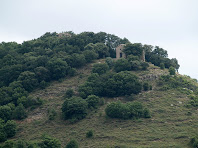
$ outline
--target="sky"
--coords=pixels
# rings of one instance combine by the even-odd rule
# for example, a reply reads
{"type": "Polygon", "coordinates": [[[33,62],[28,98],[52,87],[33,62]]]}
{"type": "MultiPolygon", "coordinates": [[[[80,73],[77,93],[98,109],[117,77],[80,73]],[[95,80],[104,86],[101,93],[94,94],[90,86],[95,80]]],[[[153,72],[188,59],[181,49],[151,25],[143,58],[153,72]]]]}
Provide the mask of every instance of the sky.
{"type": "Polygon", "coordinates": [[[40,37],[42,35],[47,32],[55,32],[59,33],[65,31],[72,31],[75,33],[80,33],[86,31],[91,31],[96,33],[101,31],[116,35],[122,38],[125,37],[133,43],[138,43],[147,44],[160,47],[168,51],[169,58],[177,58],[180,65],[179,73],[191,76],[193,78],[198,79],[198,4],[198,0],[0,0],[0,42],[5,41],[5,42],[14,41],[21,43],[25,41],[40,37]]]}

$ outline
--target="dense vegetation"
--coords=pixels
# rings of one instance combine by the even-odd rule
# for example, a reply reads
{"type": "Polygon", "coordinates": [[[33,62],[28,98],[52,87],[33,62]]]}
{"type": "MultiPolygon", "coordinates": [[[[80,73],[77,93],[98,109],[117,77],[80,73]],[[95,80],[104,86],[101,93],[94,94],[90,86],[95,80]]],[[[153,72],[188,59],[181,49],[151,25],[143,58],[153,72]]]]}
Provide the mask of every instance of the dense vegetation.
{"type": "MultiPolygon", "coordinates": [[[[62,33],[47,33],[37,39],[26,41],[20,44],[13,42],[6,43],[2,42],[0,45],[0,138],[1,142],[6,140],[16,134],[16,124],[14,120],[23,120],[28,116],[28,112],[37,107],[43,104],[42,98],[36,97],[30,97],[29,94],[37,89],[43,89],[50,84],[51,81],[58,80],[67,77],[71,77],[77,75],[77,69],[82,67],[96,59],[106,58],[105,63],[97,63],[93,65],[92,72],[85,82],[78,87],[78,92],[74,92],[73,89],[68,89],[65,94],[62,106],[62,114],[64,119],[68,119],[73,122],[80,120],[86,117],[88,113],[99,108],[99,106],[104,104],[104,99],[100,97],[110,97],[131,96],[139,94],[142,90],[147,91],[152,89],[152,85],[147,82],[142,81],[134,74],[130,71],[143,71],[147,70],[149,66],[148,61],[162,68],[169,68],[170,74],[175,76],[175,70],[179,70],[179,65],[176,59],[169,59],[167,51],[157,46],[145,45],[138,43],[131,44],[126,38],[122,39],[114,35],[101,32],[97,33],[89,32],[85,32],[78,34],[71,32],[64,32],[62,33]],[[126,44],[124,51],[127,55],[127,59],[114,60],[115,56],[115,48],[120,44],[126,44]],[[142,53],[144,50],[146,54],[146,62],[142,62],[142,53]]],[[[107,116],[112,118],[129,119],[136,119],[141,117],[150,118],[150,111],[144,108],[142,104],[138,102],[120,103],[122,102],[114,102],[107,105],[105,111],[107,116]]],[[[41,141],[34,143],[22,141],[6,141],[2,147],[32,147],[36,146],[41,148],[48,147],[60,147],[60,141],[45,135],[41,141]]],[[[173,77],[167,76],[169,80],[161,79],[166,86],[171,87],[176,83],[171,81],[173,77]]],[[[57,115],[56,111],[52,109],[48,111],[49,120],[54,120],[57,115]]],[[[66,147],[78,146],[75,140],[71,140],[66,147]]],[[[193,100],[198,100],[195,96],[193,100]]],[[[194,106],[197,106],[195,101],[194,106]]]]}

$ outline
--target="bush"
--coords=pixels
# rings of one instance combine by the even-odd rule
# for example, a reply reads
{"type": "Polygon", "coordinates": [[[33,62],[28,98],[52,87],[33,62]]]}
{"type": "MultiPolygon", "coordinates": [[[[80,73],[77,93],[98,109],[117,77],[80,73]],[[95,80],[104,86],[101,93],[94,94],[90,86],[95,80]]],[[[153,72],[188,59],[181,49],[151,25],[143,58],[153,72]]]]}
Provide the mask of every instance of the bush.
{"type": "Polygon", "coordinates": [[[5,131],[8,138],[11,137],[13,137],[16,133],[16,122],[12,120],[8,120],[4,126],[4,131],[5,131]]]}
{"type": "Polygon", "coordinates": [[[148,82],[144,82],[143,85],[143,87],[144,91],[148,91],[150,88],[150,86],[148,82]]]}
{"type": "Polygon", "coordinates": [[[40,147],[41,148],[60,148],[61,146],[60,140],[59,140],[55,138],[50,137],[45,135],[42,139],[42,141],[38,144],[40,147]]]}
{"type": "Polygon", "coordinates": [[[114,61],[111,57],[107,57],[105,61],[109,67],[110,68],[112,68],[114,65],[114,61]]]}
{"type": "Polygon", "coordinates": [[[116,72],[127,71],[131,69],[131,68],[130,64],[127,59],[121,58],[122,59],[118,59],[115,63],[114,65],[114,69],[116,72]]]}
{"type": "Polygon", "coordinates": [[[129,62],[134,61],[140,61],[140,58],[138,56],[130,55],[126,57],[128,58],[127,59],[129,62]]]}
{"type": "Polygon", "coordinates": [[[170,76],[171,75],[175,75],[175,71],[176,72],[174,67],[171,66],[169,69],[170,76]]]}
{"type": "Polygon", "coordinates": [[[165,67],[164,63],[160,63],[160,67],[161,69],[165,69],[165,67]]]}
{"type": "Polygon", "coordinates": [[[197,148],[198,146],[198,136],[196,136],[191,139],[191,143],[194,148],[197,148]]]}
{"type": "Polygon", "coordinates": [[[67,144],[65,148],[78,148],[79,147],[77,141],[75,140],[69,140],[71,141],[67,144]]]}
{"type": "Polygon", "coordinates": [[[27,114],[23,105],[24,104],[19,104],[15,109],[13,112],[13,118],[16,119],[21,120],[27,117],[27,114]]]}
{"type": "Polygon", "coordinates": [[[98,104],[99,106],[100,98],[97,96],[93,95],[89,95],[86,99],[86,100],[88,104],[88,108],[97,108],[98,104]]]}
{"type": "Polygon", "coordinates": [[[93,132],[94,131],[90,130],[86,133],[86,137],[89,138],[93,137],[93,132]]]}
{"type": "Polygon", "coordinates": [[[48,119],[50,120],[54,120],[57,115],[57,113],[54,109],[50,109],[49,111],[48,109],[48,119]]]}
{"type": "Polygon", "coordinates": [[[141,67],[141,63],[140,62],[136,60],[137,61],[132,61],[130,62],[131,68],[131,70],[139,70],[141,67]]]}
{"type": "Polygon", "coordinates": [[[62,107],[62,111],[64,116],[64,119],[72,119],[79,120],[84,118],[87,114],[88,103],[83,99],[79,97],[73,97],[68,99],[63,103],[62,107]]]}
{"type": "Polygon", "coordinates": [[[71,98],[74,94],[74,93],[73,89],[70,88],[66,91],[65,96],[67,98],[71,98]]]}
{"type": "Polygon", "coordinates": [[[11,109],[8,105],[3,105],[5,106],[0,106],[0,118],[6,121],[11,119],[12,114],[12,110],[11,109]]]}
{"type": "Polygon", "coordinates": [[[122,96],[133,94],[138,94],[142,89],[142,85],[137,76],[126,71],[121,71],[123,72],[115,73],[110,72],[100,76],[97,74],[92,74],[92,75],[88,77],[88,79],[84,84],[79,87],[79,92],[81,97],[85,98],[89,95],[105,96],[109,97],[122,96]]]}
{"type": "Polygon", "coordinates": [[[107,105],[106,110],[105,108],[106,115],[112,118],[129,119],[134,118],[138,118],[142,117],[146,118],[150,118],[150,113],[148,109],[144,109],[141,103],[137,102],[133,102],[124,104],[119,101],[117,102],[113,102],[107,105]]]}
{"type": "Polygon", "coordinates": [[[146,62],[142,62],[141,64],[142,70],[147,70],[147,69],[149,66],[150,65],[146,62]]]}
{"type": "Polygon", "coordinates": [[[92,73],[98,73],[100,75],[106,73],[109,68],[107,64],[105,63],[98,63],[93,65],[92,73]]]}

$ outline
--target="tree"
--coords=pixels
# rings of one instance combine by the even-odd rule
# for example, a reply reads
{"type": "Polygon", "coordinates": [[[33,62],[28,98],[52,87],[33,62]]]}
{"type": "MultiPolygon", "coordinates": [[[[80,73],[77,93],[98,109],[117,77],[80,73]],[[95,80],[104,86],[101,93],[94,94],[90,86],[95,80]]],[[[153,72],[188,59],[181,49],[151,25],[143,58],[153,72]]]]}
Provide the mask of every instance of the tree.
{"type": "Polygon", "coordinates": [[[101,58],[102,58],[110,56],[109,49],[105,44],[101,43],[96,43],[94,47],[94,49],[98,54],[100,59],[101,58]]]}
{"type": "Polygon", "coordinates": [[[143,48],[142,44],[140,43],[135,43],[133,44],[130,43],[126,44],[126,45],[124,49],[124,53],[128,56],[128,55],[132,55],[140,57],[142,56],[143,48]]]}
{"type": "Polygon", "coordinates": [[[11,137],[13,137],[16,133],[16,122],[12,120],[8,120],[4,126],[4,131],[5,131],[8,138],[11,137]]]}
{"type": "Polygon", "coordinates": [[[165,69],[165,67],[164,63],[160,63],[160,67],[161,69],[165,69]]]}
{"type": "Polygon", "coordinates": [[[61,78],[67,75],[67,74],[69,67],[67,63],[68,62],[66,62],[59,58],[52,58],[52,59],[48,61],[47,66],[47,67],[50,72],[52,79],[55,79],[56,80],[61,78]]]}
{"type": "Polygon", "coordinates": [[[68,88],[65,94],[66,99],[67,98],[71,98],[74,94],[74,93],[73,89],[69,88],[69,90],[68,88]]]}
{"type": "Polygon", "coordinates": [[[164,58],[168,57],[168,55],[167,51],[162,48],[158,47],[160,46],[155,46],[155,48],[152,52],[155,54],[160,56],[164,58]]]}
{"type": "Polygon", "coordinates": [[[13,118],[16,119],[21,120],[27,117],[27,114],[23,105],[21,104],[19,104],[15,109],[13,112],[13,118]]]}
{"type": "Polygon", "coordinates": [[[30,92],[31,91],[37,86],[38,86],[38,81],[37,81],[35,73],[29,71],[25,71],[21,73],[18,78],[18,81],[21,81],[22,84],[24,89],[30,92]]]}
{"type": "Polygon", "coordinates": [[[42,139],[42,140],[39,144],[40,148],[60,148],[61,146],[60,140],[59,140],[55,138],[53,138],[49,136],[45,135],[42,139]]]}
{"type": "Polygon", "coordinates": [[[97,108],[98,104],[99,106],[100,98],[97,96],[93,95],[89,95],[86,99],[86,100],[88,104],[88,108],[94,107],[92,108],[97,108]]]}
{"type": "Polygon", "coordinates": [[[88,106],[87,102],[83,99],[79,97],[73,97],[68,99],[63,103],[62,108],[62,112],[64,116],[65,119],[72,119],[79,120],[84,118],[87,114],[87,110],[88,106]]]}
{"type": "Polygon", "coordinates": [[[115,63],[114,66],[114,70],[117,72],[130,70],[131,68],[130,64],[127,59],[121,58],[122,59],[118,59],[115,63]]]}
{"type": "Polygon", "coordinates": [[[107,65],[108,65],[110,69],[114,66],[114,61],[111,57],[107,57],[105,61],[107,65]]]}
{"type": "Polygon", "coordinates": [[[170,76],[171,75],[175,75],[175,68],[171,66],[169,69],[170,76]]]}
{"type": "Polygon", "coordinates": [[[100,75],[106,73],[106,72],[109,68],[107,64],[105,63],[96,63],[98,64],[94,64],[92,69],[92,73],[98,73],[100,75]]]}
{"type": "Polygon", "coordinates": [[[11,109],[8,105],[3,105],[5,106],[0,106],[0,118],[6,121],[11,119],[12,114],[12,110],[11,109]]]}
{"type": "Polygon", "coordinates": [[[49,81],[50,77],[49,70],[46,68],[41,66],[34,69],[34,70],[36,77],[39,82],[45,81],[49,81]]]}
{"type": "Polygon", "coordinates": [[[86,62],[89,63],[93,61],[93,60],[98,58],[98,54],[93,50],[86,50],[82,52],[84,53],[83,54],[85,57],[86,62]]]}

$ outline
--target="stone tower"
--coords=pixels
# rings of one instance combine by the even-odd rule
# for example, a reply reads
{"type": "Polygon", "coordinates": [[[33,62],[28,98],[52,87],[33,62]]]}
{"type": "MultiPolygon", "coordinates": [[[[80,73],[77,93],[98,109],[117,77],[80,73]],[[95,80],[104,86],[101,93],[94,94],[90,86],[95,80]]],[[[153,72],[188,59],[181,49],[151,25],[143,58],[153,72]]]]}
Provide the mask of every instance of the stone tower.
{"type": "Polygon", "coordinates": [[[116,59],[122,58],[126,58],[126,55],[123,51],[125,44],[120,44],[116,49],[116,59]]]}

